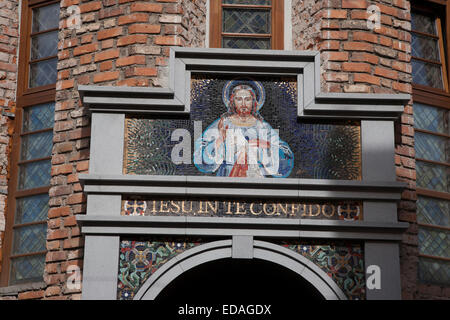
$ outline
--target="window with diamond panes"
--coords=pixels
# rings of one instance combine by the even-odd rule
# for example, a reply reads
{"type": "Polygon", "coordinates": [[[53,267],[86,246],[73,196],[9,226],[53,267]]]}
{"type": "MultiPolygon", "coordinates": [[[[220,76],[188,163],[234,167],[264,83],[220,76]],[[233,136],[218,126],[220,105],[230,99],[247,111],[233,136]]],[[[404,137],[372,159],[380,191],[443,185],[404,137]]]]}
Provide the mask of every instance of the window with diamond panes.
{"type": "Polygon", "coordinates": [[[414,138],[416,161],[417,211],[419,254],[418,276],[421,282],[432,284],[450,286],[450,280],[450,215],[450,131],[449,127],[450,117],[450,96],[448,92],[446,60],[444,48],[445,42],[441,21],[445,21],[445,17],[438,17],[437,13],[446,11],[446,8],[435,8],[427,7],[420,11],[414,10],[411,17],[412,39],[413,107],[415,133],[414,138]]]}
{"type": "Polygon", "coordinates": [[[450,285],[450,237],[450,132],[449,128],[450,116],[450,109],[438,107],[423,103],[414,102],[413,106],[414,112],[417,190],[418,195],[417,204],[417,221],[419,225],[419,276],[422,281],[440,284],[450,285]]]}
{"type": "Polygon", "coordinates": [[[210,42],[210,46],[220,48],[251,49],[283,49],[283,0],[211,0],[211,14],[210,23],[211,27],[210,42]]]}
{"type": "Polygon", "coordinates": [[[53,143],[53,133],[55,106],[55,86],[57,74],[57,53],[59,14],[59,1],[37,1],[29,0],[22,3],[20,43],[16,120],[11,155],[11,175],[9,185],[8,212],[6,223],[3,263],[1,273],[1,285],[13,285],[31,282],[43,281],[46,250],[47,218],[49,207],[49,193],[51,173],[51,158],[53,143]]]}
{"type": "Polygon", "coordinates": [[[413,83],[434,88],[446,90],[448,89],[443,46],[443,37],[440,18],[433,15],[417,12],[413,12],[411,18],[411,53],[412,57],[411,61],[413,69],[413,83]]]}
{"type": "Polygon", "coordinates": [[[30,49],[29,74],[29,87],[32,88],[51,84],[56,82],[57,68],[56,70],[57,58],[58,28],[59,22],[59,3],[55,3],[50,5],[34,8],[32,10],[32,27],[30,37],[31,48],[30,49]]]}

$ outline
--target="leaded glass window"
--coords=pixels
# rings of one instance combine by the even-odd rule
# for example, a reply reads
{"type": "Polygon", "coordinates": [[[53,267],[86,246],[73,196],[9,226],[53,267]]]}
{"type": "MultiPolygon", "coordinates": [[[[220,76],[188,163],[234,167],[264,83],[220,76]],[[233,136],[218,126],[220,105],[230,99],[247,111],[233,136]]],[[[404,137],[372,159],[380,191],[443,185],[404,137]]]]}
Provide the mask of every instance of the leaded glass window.
{"type": "Polygon", "coordinates": [[[443,53],[443,44],[440,19],[436,16],[423,14],[424,13],[413,12],[411,18],[411,48],[413,75],[413,83],[440,89],[446,89],[447,85],[444,54],[443,53]]]}
{"type": "Polygon", "coordinates": [[[16,199],[11,255],[10,284],[41,280],[45,263],[47,219],[49,196],[47,191],[50,179],[52,140],[54,117],[54,103],[45,103],[24,108],[22,120],[21,143],[19,156],[18,183],[17,187],[19,195],[16,199]]]}
{"type": "Polygon", "coordinates": [[[449,199],[450,171],[450,133],[449,128],[450,110],[422,103],[415,102],[413,106],[414,110],[417,189],[418,187],[417,212],[417,221],[419,225],[418,237],[419,243],[419,280],[429,283],[444,284],[450,285],[450,244],[449,240],[450,232],[450,203],[449,199]]]}
{"type": "Polygon", "coordinates": [[[444,48],[446,35],[443,31],[443,24],[446,20],[445,14],[448,10],[447,6],[430,2],[414,1],[412,5],[411,20],[411,57],[413,84],[413,94],[414,136],[417,202],[418,246],[419,251],[418,278],[420,282],[437,285],[450,285],[450,248],[449,244],[450,222],[450,97],[448,93],[447,66],[447,61],[444,48]]]}
{"type": "Polygon", "coordinates": [[[32,9],[32,24],[30,38],[31,36],[30,60],[29,65],[30,69],[29,80],[29,87],[32,88],[52,84],[56,82],[57,70],[57,50],[58,36],[59,14],[59,3],[55,3],[53,4],[32,9]]]}
{"type": "Polygon", "coordinates": [[[217,47],[241,49],[283,49],[283,22],[282,20],[283,0],[211,0],[211,47],[217,47]]]}
{"type": "Polygon", "coordinates": [[[8,190],[8,202],[4,242],[2,246],[3,252],[2,266],[0,274],[1,285],[6,286],[32,282],[43,281],[46,254],[47,222],[49,207],[49,195],[51,172],[51,160],[53,145],[53,132],[55,113],[55,95],[56,91],[58,39],[60,15],[60,2],[56,0],[43,0],[39,1],[25,0],[21,1],[22,9],[18,66],[18,74],[16,119],[11,150],[11,166],[8,190]]]}

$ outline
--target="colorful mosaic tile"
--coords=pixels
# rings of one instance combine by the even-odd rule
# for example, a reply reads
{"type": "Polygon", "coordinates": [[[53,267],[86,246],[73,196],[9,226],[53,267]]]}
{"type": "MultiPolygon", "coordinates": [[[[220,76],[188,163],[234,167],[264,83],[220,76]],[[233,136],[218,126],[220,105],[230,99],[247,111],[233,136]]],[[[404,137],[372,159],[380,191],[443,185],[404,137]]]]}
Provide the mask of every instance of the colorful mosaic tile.
{"type": "Polygon", "coordinates": [[[135,295],[146,280],[163,265],[175,256],[202,243],[197,241],[184,239],[162,239],[152,240],[122,240],[120,243],[119,266],[117,299],[122,300],[132,300],[135,295]]]}
{"type": "Polygon", "coordinates": [[[130,117],[126,119],[125,131],[124,174],[166,175],[194,175],[244,177],[293,178],[359,180],[361,173],[360,123],[356,121],[324,121],[317,123],[300,122],[297,116],[297,82],[295,77],[268,77],[243,80],[225,76],[215,76],[198,74],[191,77],[191,105],[189,117],[181,119],[172,117],[144,118],[130,117]],[[251,121],[245,123],[238,119],[234,97],[236,93],[236,88],[249,92],[253,100],[251,121]],[[228,137],[228,129],[240,139],[236,152],[215,135],[218,131],[222,137],[228,137]],[[254,153],[255,162],[250,161],[250,155],[254,153]],[[277,159],[276,165],[272,165],[274,155],[277,159]],[[178,150],[181,144],[188,149],[178,150]]]}
{"type": "Polygon", "coordinates": [[[281,245],[300,254],[308,259],[318,266],[332,278],[342,290],[350,300],[361,300],[365,299],[365,289],[364,258],[362,245],[351,243],[321,243],[309,241],[296,243],[292,242],[282,242],[281,245]]]}

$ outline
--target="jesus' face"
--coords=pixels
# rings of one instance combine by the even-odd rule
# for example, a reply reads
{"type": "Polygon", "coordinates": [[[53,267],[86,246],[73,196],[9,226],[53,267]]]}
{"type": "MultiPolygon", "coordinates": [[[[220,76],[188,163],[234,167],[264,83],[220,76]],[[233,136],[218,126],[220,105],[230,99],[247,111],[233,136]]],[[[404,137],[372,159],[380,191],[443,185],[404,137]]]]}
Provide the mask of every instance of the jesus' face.
{"type": "Polygon", "coordinates": [[[249,90],[243,89],[239,89],[235,94],[233,98],[234,105],[236,110],[237,114],[241,116],[250,115],[252,111],[253,99],[251,94],[249,90]]]}

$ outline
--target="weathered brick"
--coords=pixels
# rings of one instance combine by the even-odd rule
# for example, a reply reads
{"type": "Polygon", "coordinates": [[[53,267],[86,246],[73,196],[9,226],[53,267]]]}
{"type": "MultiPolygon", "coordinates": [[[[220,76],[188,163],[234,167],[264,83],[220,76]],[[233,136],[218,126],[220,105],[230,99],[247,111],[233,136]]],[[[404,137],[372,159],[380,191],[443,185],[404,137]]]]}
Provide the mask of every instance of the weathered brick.
{"type": "Polygon", "coordinates": [[[69,216],[65,218],[64,219],[64,223],[63,221],[64,227],[68,227],[77,225],[77,221],[75,216],[69,216]]]}
{"type": "Polygon", "coordinates": [[[363,82],[372,84],[376,85],[380,85],[380,78],[368,74],[362,73],[355,73],[354,76],[354,81],[357,82],[363,82]]]}
{"type": "Polygon", "coordinates": [[[377,64],[379,63],[379,59],[376,55],[368,53],[362,52],[352,52],[352,56],[351,57],[352,61],[359,62],[367,62],[373,64],[377,64]]]}
{"type": "Polygon", "coordinates": [[[343,40],[348,39],[348,31],[333,31],[327,30],[322,32],[322,38],[325,39],[334,39],[343,40]]]}
{"type": "Polygon", "coordinates": [[[372,52],[373,50],[373,45],[365,42],[350,41],[352,42],[345,42],[343,48],[345,49],[343,50],[356,51],[365,51],[372,52]]]}
{"type": "Polygon", "coordinates": [[[110,61],[105,61],[101,63],[100,64],[100,71],[106,71],[112,69],[113,65],[113,61],[109,60],[110,61]]]}
{"type": "Polygon", "coordinates": [[[51,287],[47,287],[45,291],[45,296],[53,296],[60,295],[61,293],[61,288],[58,286],[49,286],[51,287]]]}
{"type": "Polygon", "coordinates": [[[52,176],[56,175],[63,174],[71,173],[73,169],[73,168],[72,164],[62,164],[64,165],[53,166],[51,170],[52,176]]]}
{"type": "Polygon", "coordinates": [[[365,63],[348,62],[344,62],[342,65],[342,69],[343,71],[358,72],[365,72],[369,73],[371,71],[371,67],[369,64],[365,63]]]}
{"type": "Polygon", "coordinates": [[[155,44],[160,45],[165,45],[180,46],[182,45],[182,41],[180,37],[176,36],[156,36],[154,40],[155,44]]]}
{"type": "Polygon", "coordinates": [[[378,43],[378,36],[372,33],[368,32],[355,31],[354,33],[353,31],[353,40],[358,41],[367,41],[373,43],[378,43]]]}
{"type": "Polygon", "coordinates": [[[334,61],[348,61],[349,57],[349,56],[348,52],[334,52],[326,51],[328,52],[324,52],[323,55],[324,59],[334,61]]]}
{"type": "Polygon", "coordinates": [[[109,38],[116,37],[123,34],[123,28],[121,27],[115,27],[117,28],[113,28],[99,31],[97,34],[97,39],[100,40],[101,40],[109,38]]]}
{"type": "Polygon", "coordinates": [[[18,299],[20,300],[39,299],[43,298],[44,296],[44,290],[39,290],[35,291],[32,291],[22,292],[18,294],[18,299]]]}
{"type": "Polygon", "coordinates": [[[71,211],[70,208],[71,207],[66,206],[64,207],[54,207],[49,209],[48,217],[51,218],[59,217],[61,216],[65,216],[69,215],[71,211]]]}
{"type": "Polygon", "coordinates": [[[145,87],[149,86],[149,80],[144,78],[126,78],[128,79],[121,80],[117,82],[117,86],[121,86],[140,87],[145,87]]]}
{"type": "Polygon", "coordinates": [[[135,55],[137,56],[132,56],[120,58],[116,60],[116,66],[124,66],[136,64],[145,64],[146,62],[145,56],[141,55],[135,55]]]}
{"type": "Polygon", "coordinates": [[[122,37],[117,40],[117,46],[125,46],[138,43],[146,43],[147,39],[147,35],[130,35],[128,36],[122,37]]]}
{"type": "Polygon", "coordinates": [[[139,33],[156,34],[160,33],[161,29],[161,26],[159,25],[145,24],[134,24],[130,26],[129,25],[128,30],[130,34],[139,33]]]}
{"type": "Polygon", "coordinates": [[[85,195],[82,193],[77,193],[70,195],[67,199],[67,204],[75,204],[85,202],[85,195]]]}
{"type": "Polygon", "coordinates": [[[161,4],[150,3],[142,2],[136,2],[131,4],[130,9],[131,12],[146,12],[161,13],[163,9],[163,5],[161,4]]]}
{"type": "Polygon", "coordinates": [[[99,1],[90,1],[87,3],[85,3],[79,6],[81,14],[82,13],[90,12],[92,11],[96,11],[100,9],[101,7],[101,2],[99,1]]]}
{"type": "Polygon", "coordinates": [[[139,22],[148,22],[149,18],[148,14],[146,13],[132,13],[134,14],[127,15],[123,15],[118,18],[118,25],[122,25],[139,22]]]}
{"type": "Polygon", "coordinates": [[[326,9],[324,13],[323,18],[336,19],[346,19],[347,17],[347,10],[331,9],[326,9]]]}
{"type": "Polygon", "coordinates": [[[366,9],[368,6],[367,2],[364,0],[342,0],[342,8],[355,9],[366,9]]]}
{"type": "Polygon", "coordinates": [[[80,46],[74,48],[73,55],[76,56],[93,52],[97,50],[98,50],[98,44],[96,43],[90,43],[92,44],[88,44],[80,46]]]}
{"type": "Polygon", "coordinates": [[[119,77],[119,71],[110,71],[108,72],[104,72],[96,74],[95,74],[93,79],[94,83],[109,81],[113,80],[117,80],[119,77]]]}
{"type": "MultiPolygon", "coordinates": [[[[120,54],[120,53],[119,49],[109,49],[109,50],[98,52],[100,53],[95,54],[94,61],[96,62],[111,59],[118,58],[120,54]]],[[[94,78],[95,80],[95,75],[94,78]]]]}
{"type": "Polygon", "coordinates": [[[398,72],[394,70],[379,67],[375,67],[374,72],[375,75],[377,75],[391,79],[395,80],[398,79],[398,72]]]}

